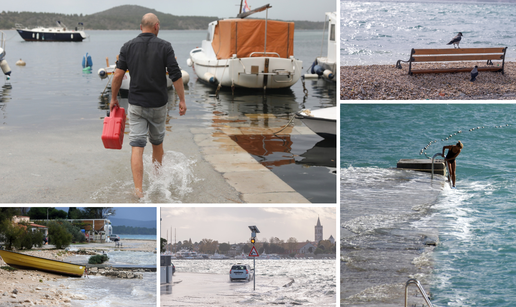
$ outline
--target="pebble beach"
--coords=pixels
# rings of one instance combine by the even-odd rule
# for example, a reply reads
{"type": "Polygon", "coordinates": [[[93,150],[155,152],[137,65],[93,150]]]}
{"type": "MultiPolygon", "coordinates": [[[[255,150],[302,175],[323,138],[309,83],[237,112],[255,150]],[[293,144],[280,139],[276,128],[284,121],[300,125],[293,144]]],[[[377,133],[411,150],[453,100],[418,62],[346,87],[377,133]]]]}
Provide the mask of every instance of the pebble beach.
{"type": "MultiPolygon", "coordinates": [[[[0,269],[0,306],[32,306],[36,305],[49,306],[72,306],[72,300],[88,300],[86,296],[74,292],[67,283],[68,277],[36,270],[25,270],[21,269],[11,270],[0,269]]],[[[136,252],[154,252],[156,249],[156,241],[152,240],[122,240],[123,246],[115,249],[115,243],[95,243],[75,245],[77,251],[72,251],[52,249],[46,249],[22,251],[22,253],[33,256],[68,262],[78,255],[85,257],[85,263],[91,254],[92,255],[113,250],[122,250],[136,252]]],[[[6,263],[0,258],[0,267],[8,267],[6,263]]]]}
{"type": "MultiPolygon", "coordinates": [[[[340,83],[340,100],[516,100],[516,62],[505,62],[504,75],[500,72],[480,72],[475,82],[470,82],[470,72],[452,73],[436,73],[408,75],[409,64],[402,63],[402,69],[397,69],[395,65],[341,66],[340,83]]],[[[440,68],[485,66],[485,62],[469,62],[459,63],[453,62],[451,63],[419,63],[413,64],[412,69],[440,68]]]]}
{"type": "MultiPolygon", "coordinates": [[[[0,306],[32,306],[36,305],[49,306],[71,306],[71,300],[85,300],[84,296],[75,294],[70,292],[66,282],[67,277],[55,274],[32,270],[15,270],[11,271],[0,269],[0,306]],[[59,285],[55,286],[56,281],[59,285]],[[62,283],[58,282],[62,280],[62,283]]],[[[62,261],[65,258],[73,254],[63,250],[37,250],[32,251],[25,251],[24,253],[29,255],[62,261]]],[[[0,259],[0,268],[7,265],[0,259]]]]}

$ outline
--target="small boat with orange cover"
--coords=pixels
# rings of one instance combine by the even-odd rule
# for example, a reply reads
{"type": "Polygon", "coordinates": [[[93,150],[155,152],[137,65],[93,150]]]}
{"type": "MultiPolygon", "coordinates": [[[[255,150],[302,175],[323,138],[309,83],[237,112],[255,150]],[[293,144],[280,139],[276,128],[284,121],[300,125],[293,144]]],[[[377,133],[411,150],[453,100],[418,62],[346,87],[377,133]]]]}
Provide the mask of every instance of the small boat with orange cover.
{"type": "Polygon", "coordinates": [[[207,39],[202,41],[201,47],[193,49],[190,54],[187,64],[192,67],[199,80],[218,87],[234,88],[273,89],[288,88],[297,82],[301,76],[302,62],[294,57],[294,23],[264,19],[245,19],[248,15],[270,9],[272,7],[268,4],[254,10],[238,14],[236,18],[220,20],[209,23],[207,39]]]}

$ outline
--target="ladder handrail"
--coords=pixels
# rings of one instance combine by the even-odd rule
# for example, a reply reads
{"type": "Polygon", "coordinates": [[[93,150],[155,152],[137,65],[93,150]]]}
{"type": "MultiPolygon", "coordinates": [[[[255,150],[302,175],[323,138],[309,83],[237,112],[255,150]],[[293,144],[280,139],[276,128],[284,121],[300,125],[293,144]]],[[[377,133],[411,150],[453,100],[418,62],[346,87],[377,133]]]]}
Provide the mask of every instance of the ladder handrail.
{"type": "Polygon", "coordinates": [[[434,160],[436,156],[439,156],[444,157],[441,153],[437,153],[433,155],[432,158],[432,166],[431,179],[433,179],[434,175],[434,160]]]}
{"type": "Polygon", "coordinates": [[[410,279],[406,282],[405,289],[405,305],[403,306],[407,307],[408,301],[408,286],[411,284],[415,284],[422,296],[426,303],[428,307],[433,307],[433,304],[431,303],[429,298],[424,289],[420,283],[417,279],[410,279]]]}
{"type": "MultiPolygon", "coordinates": [[[[444,158],[444,155],[441,153],[437,153],[432,156],[432,168],[431,179],[433,179],[434,175],[434,163],[435,157],[440,156],[444,158]]],[[[447,174],[448,181],[450,185],[451,188],[452,184],[450,176],[450,173],[448,167],[448,163],[447,165],[446,160],[444,160],[444,162],[447,174]]]]}

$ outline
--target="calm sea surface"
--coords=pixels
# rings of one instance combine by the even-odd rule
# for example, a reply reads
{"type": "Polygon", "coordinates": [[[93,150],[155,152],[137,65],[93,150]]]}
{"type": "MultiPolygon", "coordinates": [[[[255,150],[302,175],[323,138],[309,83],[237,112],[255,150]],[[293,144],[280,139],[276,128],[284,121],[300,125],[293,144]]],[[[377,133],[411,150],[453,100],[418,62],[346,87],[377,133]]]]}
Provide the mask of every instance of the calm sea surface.
{"type": "Polygon", "coordinates": [[[516,35],[514,31],[516,22],[516,1],[503,1],[499,3],[475,1],[341,1],[340,21],[341,37],[340,44],[341,66],[377,64],[395,64],[398,59],[408,60],[412,48],[450,48],[446,44],[460,31],[464,35],[460,43],[460,47],[508,47],[507,54],[508,58],[514,59],[516,48],[516,35]]]}
{"type": "MultiPolygon", "coordinates": [[[[0,202],[133,202],[131,195],[118,190],[129,191],[133,182],[130,176],[121,175],[129,166],[129,157],[119,151],[105,150],[103,155],[99,155],[99,148],[103,150],[100,136],[109,98],[100,96],[108,80],[100,80],[96,73],[99,68],[106,66],[106,56],[113,65],[121,45],[138,35],[140,31],[86,31],[90,38],[80,43],[50,42],[24,42],[14,30],[5,31],[7,60],[12,70],[11,86],[0,88],[0,177],[7,182],[0,190],[0,202]],[[93,57],[93,74],[82,73],[81,61],[86,51],[93,57]],[[16,66],[15,62],[21,58],[28,64],[24,67],[16,66]],[[68,140],[73,141],[74,146],[70,146],[68,140]]],[[[289,90],[264,96],[260,93],[231,96],[230,92],[222,92],[218,100],[214,96],[214,89],[199,83],[191,68],[185,64],[190,51],[201,44],[207,31],[160,31],[159,37],[171,41],[180,66],[190,74],[190,82],[186,94],[188,113],[179,121],[171,120],[176,125],[203,128],[213,127],[213,116],[225,115],[238,119],[250,114],[272,114],[286,124],[293,114],[303,108],[316,109],[336,105],[335,86],[321,81],[306,81],[308,96],[304,96],[302,83],[298,82],[289,90]]],[[[292,136],[289,140],[274,140],[288,144],[278,153],[269,149],[266,155],[254,156],[257,160],[269,166],[271,170],[312,202],[336,202],[335,141],[330,155],[334,165],[315,165],[302,162],[311,149],[317,149],[323,139],[314,135],[292,136]]],[[[195,180],[205,180],[189,170],[194,163],[182,154],[180,144],[173,148],[166,148],[173,163],[187,169],[175,177],[168,178],[165,183],[152,189],[162,189],[151,199],[155,202],[183,202],[185,195],[195,192],[195,180]]],[[[303,61],[305,71],[321,52],[322,31],[296,31],[294,55],[303,61]]],[[[259,121],[260,127],[267,128],[267,121],[259,121]]],[[[127,99],[121,99],[122,106],[127,105],[127,99]]],[[[176,117],[176,107],[169,113],[176,117]]],[[[129,147],[126,139],[124,147],[129,147]]],[[[322,52],[326,55],[326,46],[322,52]]]]}
{"type": "Polygon", "coordinates": [[[398,176],[388,169],[395,168],[398,159],[425,158],[425,154],[420,155],[420,150],[432,142],[426,151],[429,156],[442,151],[442,146],[453,144],[460,140],[464,143],[464,148],[457,160],[457,190],[444,188],[437,198],[433,197],[428,211],[409,223],[413,230],[429,227],[438,229],[440,241],[432,256],[435,262],[431,283],[432,301],[437,306],[514,306],[516,302],[516,250],[513,239],[516,228],[516,153],[513,140],[516,132],[516,105],[512,104],[384,104],[380,105],[368,104],[355,105],[341,104],[341,216],[346,216],[359,202],[353,195],[367,195],[368,201],[387,212],[385,220],[378,217],[374,224],[360,226],[373,229],[391,226],[377,222],[387,220],[392,201],[412,197],[405,188],[416,182],[420,185],[428,181],[428,189],[422,189],[417,197],[432,199],[431,183],[418,174],[400,183],[398,190],[392,187],[398,176]],[[389,193],[369,195],[371,191],[381,190],[383,186],[389,186],[389,193]]]}

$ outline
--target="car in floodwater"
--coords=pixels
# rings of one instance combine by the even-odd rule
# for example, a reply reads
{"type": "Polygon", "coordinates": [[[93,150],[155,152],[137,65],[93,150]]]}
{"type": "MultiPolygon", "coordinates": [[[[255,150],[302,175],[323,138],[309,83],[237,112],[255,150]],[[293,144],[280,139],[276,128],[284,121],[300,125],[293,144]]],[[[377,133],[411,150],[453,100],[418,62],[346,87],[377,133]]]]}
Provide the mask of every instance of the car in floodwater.
{"type": "Polygon", "coordinates": [[[239,264],[234,264],[230,270],[229,277],[230,277],[230,281],[239,280],[249,281],[253,279],[254,277],[254,270],[251,269],[249,265],[245,264],[243,264],[237,263],[239,264]]]}
{"type": "Polygon", "coordinates": [[[119,236],[115,234],[111,234],[109,237],[110,240],[116,242],[120,241],[120,237],[119,236]]]}

